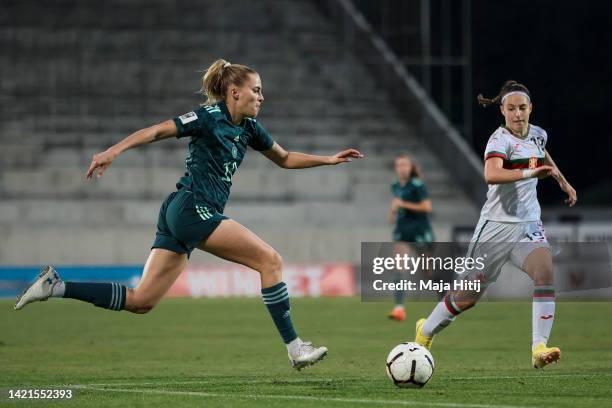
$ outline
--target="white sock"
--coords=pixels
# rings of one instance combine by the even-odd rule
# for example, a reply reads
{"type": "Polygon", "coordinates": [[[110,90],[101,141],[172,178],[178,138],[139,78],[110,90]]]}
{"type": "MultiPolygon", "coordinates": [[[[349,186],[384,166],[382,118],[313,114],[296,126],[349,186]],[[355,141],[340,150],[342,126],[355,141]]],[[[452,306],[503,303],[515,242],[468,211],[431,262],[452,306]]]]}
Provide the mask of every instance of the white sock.
{"type": "Polygon", "coordinates": [[[302,340],[298,337],[297,338],[290,342],[291,343],[286,344],[288,352],[291,356],[297,355],[299,350],[299,346],[302,344],[302,340]]]}
{"type": "Polygon", "coordinates": [[[544,343],[546,345],[551,332],[555,313],[555,301],[554,288],[550,286],[536,286],[534,289],[532,308],[532,347],[540,343],[544,343]]]}
{"type": "Polygon", "coordinates": [[[65,292],[65,285],[63,281],[59,281],[61,282],[56,283],[52,290],[51,298],[52,297],[63,297],[65,292]]]}
{"type": "Polygon", "coordinates": [[[422,327],[422,334],[428,337],[430,337],[441,331],[453,321],[455,320],[455,316],[459,314],[458,309],[454,303],[451,296],[447,295],[444,299],[437,304],[425,322],[422,327]],[[451,308],[454,311],[451,313],[451,308]]]}

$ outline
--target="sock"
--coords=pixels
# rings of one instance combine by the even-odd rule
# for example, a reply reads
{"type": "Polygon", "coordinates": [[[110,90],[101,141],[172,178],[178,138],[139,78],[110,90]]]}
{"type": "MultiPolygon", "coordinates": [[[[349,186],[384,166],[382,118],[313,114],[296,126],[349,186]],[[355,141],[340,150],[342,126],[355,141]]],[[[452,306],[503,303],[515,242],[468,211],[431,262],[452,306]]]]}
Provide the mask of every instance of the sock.
{"type": "MultiPolygon", "coordinates": [[[[395,289],[394,294],[395,305],[403,307],[405,300],[405,292],[402,290],[396,290],[395,289]]],[[[393,281],[398,284],[401,280],[401,274],[398,273],[395,280],[393,281]]]]}
{"type": "Polygon", "coordinates": [[[428,337],[431,337],[444,329],[454,321],[456,316],[462,312],[454,303],[453,296],[449,294],[444,297],[442,301],[439,302],[426,320],[422,327],[422,334],[428,337]]]}
{"type": "Polygon", "coordinates": [[[553,325],[555,310],[555,292],[553,286],[535,286],[533,294],[532,313],[532,347],[539,343],[543,343],[546,345],[553,325]]]}
{"type": "Polygon", "coordinates": [[[261,292],[263,300],[285,344],[289,344],[290,343],[298,338],[293,326],[290,315],[290,304],[289,297],[286,285],[283,281],[269,288],[262,288],[261,292]]]}
{"type": "Polygon", "coordinates": [[[65,283],[62,281],[58,281],[60,282],[56,283],[52,290],[51,298],[52,297],[64,297],[65,289],[65,283]]]}
{"type": "Polygon", "coordinates": [[[124,309],[126,300],[126,287],[115,283],[65,282],[65,287],[64,298],[71,298],[91,303],[99,307],[119,311],[124,309]]]}

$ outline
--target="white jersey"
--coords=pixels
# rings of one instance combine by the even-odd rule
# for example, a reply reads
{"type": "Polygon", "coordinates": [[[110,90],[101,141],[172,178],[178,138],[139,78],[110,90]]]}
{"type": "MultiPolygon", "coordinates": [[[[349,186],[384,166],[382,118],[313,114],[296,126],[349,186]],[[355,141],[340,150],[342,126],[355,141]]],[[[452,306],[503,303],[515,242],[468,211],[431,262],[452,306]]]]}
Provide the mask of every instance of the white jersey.
{"type": "MultiPolygon", "coordinates": [[[[539,221],[541,212],[536,190],[538,178],[530,178],[517,181],[512,183],[489,185],[486,202],[481,210],[481,219],[503,222],[520,222],[539,221]]],[[[529,133],[524,139],[513,135],[505,127],[499,127],[490,137],[485,150],[485,161],[492,157],[499,157],[503,159],[503,169],[512,169],[518,171],[525,169],[533,169],[543,165],[545,154],[544,150],[547,140],[547,134],[542,128],[529,124],[529,133]]]]}

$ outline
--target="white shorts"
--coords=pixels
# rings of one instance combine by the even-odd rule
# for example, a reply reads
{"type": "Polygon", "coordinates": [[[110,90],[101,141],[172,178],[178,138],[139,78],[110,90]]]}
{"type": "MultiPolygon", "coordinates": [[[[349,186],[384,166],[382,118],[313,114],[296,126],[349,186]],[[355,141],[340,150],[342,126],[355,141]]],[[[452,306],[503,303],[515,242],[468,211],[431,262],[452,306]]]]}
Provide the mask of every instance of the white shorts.
{"type": "Polygon", "coordinates": [[[543,226],[542,221],[515,223],[499,222],[480,218],[468,249],[467,257],[477,258],[481,256],[484,268],[470,272],[470,277],[481,279],[481,284],[485,286],[496,281],[504,264],[509,261],[517,267],[522,270],[524,261],[531,252],[538,248],[550,248],[543,226]]]}

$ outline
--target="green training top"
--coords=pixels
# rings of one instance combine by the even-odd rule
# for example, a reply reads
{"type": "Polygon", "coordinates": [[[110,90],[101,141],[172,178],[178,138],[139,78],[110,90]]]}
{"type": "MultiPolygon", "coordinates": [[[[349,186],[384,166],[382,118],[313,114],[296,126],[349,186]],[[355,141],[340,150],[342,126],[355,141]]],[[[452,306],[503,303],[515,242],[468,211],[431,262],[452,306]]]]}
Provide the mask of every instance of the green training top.
{"type": "MultiPolygon", "coordinates": [[[[414,203],[418,203],[429,198],[428,193],[423,182],[417,177],[411,177],[409,181],[403,186],[400,184],[399,180],[393,183],[391,186],[393,196],[402,200],[414,203]]],[[[396,228],[403,228],[410,227],[416,229],[431,229],[428,218],[427,213],[412,211],[402,208],[397,210],[396,228]]]]}
{"type": "Polygon", "coordinates": [[[178,189],[184,188],[193,192],[196,203],[211,207],[222,214],[230,193],[231,181],[233,175],[242,162],[247,149],[247,145],[258,151],[270,150],[274,142],[269,133],[253,118],[244,118],[238,126],[233,124],[225,102],[220,102],[209,106],[204,106],[173,119],[177,128],[177,138],[190,136],[189,154],[185,162],[187,171],[177,184],[178,189]]]}

